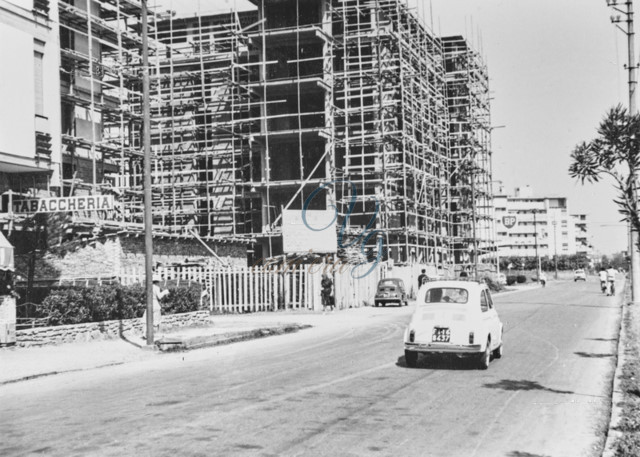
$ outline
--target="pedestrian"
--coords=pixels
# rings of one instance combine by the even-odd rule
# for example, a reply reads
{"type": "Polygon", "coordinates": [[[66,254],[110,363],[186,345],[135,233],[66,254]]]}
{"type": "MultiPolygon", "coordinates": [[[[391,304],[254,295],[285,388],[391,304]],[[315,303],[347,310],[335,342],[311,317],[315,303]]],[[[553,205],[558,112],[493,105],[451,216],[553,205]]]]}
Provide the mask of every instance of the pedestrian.
{"type": "Polygon", "coordinates": [[[333,283],[329,275],[325,273],[322,275],[321,288],[321,293],[323,309],[323,314],[326,310],[326,306],[330,307],[333,313],[335,305],[335,300],[332,293],[333,283]]]}
{"type": "MultiPolygon", "coordinates": [[[[152,278],[153,286],[153,321],[154,333],[159,331],[160,326],[162,317],[162,309],[160,304],[160,300],[170,292],[166,289],[161,289],[160,284],[161,280],[160,275],[154,274],[152,278]]],[[[142,318],[143,324],[144,334],[143,338],[147,339],[146,338],[146,308],[142,318]]]]}
{"type": "Polygon", "coordinates": [[[422,285],[428,280],[428,276],[426,274],[426,269],[422,269],[421,272],[421,273],[418,278],[418,291],[422,285]]]}
{"type": "Polygon", "coordinates": [[[544,287],[546,286],[546,282],[547,280],[546,276],[544,272],[540,271],[539,274],[539,280],[543,288],[544,287]]]}

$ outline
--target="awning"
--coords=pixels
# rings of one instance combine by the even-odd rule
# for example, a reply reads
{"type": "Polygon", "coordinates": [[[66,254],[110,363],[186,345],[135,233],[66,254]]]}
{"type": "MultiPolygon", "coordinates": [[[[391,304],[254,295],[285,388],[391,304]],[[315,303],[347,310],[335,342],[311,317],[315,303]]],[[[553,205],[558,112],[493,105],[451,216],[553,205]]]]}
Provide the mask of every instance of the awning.
{"type": "Polygon", "coordinates": [[[1,232],[0,234],[0,271],[14,271],[14,248],[5,237],[1,232]]]}

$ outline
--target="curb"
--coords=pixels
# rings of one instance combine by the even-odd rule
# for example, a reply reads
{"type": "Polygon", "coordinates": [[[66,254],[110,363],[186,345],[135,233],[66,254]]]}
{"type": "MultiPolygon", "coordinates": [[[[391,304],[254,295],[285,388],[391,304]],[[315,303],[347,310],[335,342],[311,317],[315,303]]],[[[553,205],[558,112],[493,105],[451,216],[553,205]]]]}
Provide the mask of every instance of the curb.
{"type": "Polygon", "coordinates": [[[105,364],[91,367],[83,368],[78,368],[66,370],[46,372],[22,377],[3,381],[0,381],[0,386],[5,385],[46,377],[62,374],[85,371],[109,367],[123,365],[129,362],[113,362],[105,364]]]}
{"type": "Polygon", "coordinates": [[[168,339],[156,341],[155,346],[162,352],[168,352],[183,351],[228,344],[255,339],[289,333],[294,333],[304,329],[311,328],[311,325],[291,324],[290,325],[258,328],[253,330],[216,335],[203,336],[186,339],[168,339]]]}
{"type": "Polygon", "coordinates": [[[615,443],[624,434],[616,429],[621,419],[623,410],[621,406],[624,400],[624,397],[620,387],[621,379],[623,368],[626,362],[626,357],[624,343],[627,337],[625,322],[630,310],[628,303],[629,298],[629,282],[625,281],[624,293],[620,305],[621,309],[620,324],[617,347],[616,366],[613,377],[611,401],[611,414],[604,447],[601,457],[615,457],[616,454],[615,443]]]}
{"type": "MultiPolygon", "coordinates": [[[[258,328],[253,330],[185,339],[186,340],[176,339],[160,340],[155,342],[155,346],[143,346],[139,348],[142,350],[150,351],[171,352],[184,351],[214,346],[230,344],[238,342],[278,335],[297,332],[304,329],[311,328],[312,325],[294,324],[279,326],[258,328]]],[[[52,376],[63,374],[93,370],[103,368],[123,365],[136,362],[139,360],[131,360],[129,361],[121,361],[108,363],[100,365],[81,368],[75,368],[64,370],[57,370],[48,372],[29,375],[13,379],[8,379],[0,382],[0,386],[52,376]]]]}

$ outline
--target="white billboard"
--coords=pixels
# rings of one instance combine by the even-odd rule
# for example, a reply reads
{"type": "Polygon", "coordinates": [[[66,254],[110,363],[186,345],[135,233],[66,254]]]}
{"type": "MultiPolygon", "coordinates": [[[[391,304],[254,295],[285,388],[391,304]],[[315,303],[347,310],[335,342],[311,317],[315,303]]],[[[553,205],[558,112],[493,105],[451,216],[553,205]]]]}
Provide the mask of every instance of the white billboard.
{"type": "Polygon", "coordinates": [[[283,249],[284,253],[299,254],[312,252],[321,254],[330,253],[335,253],[337,250],[337,235],[336,228],[337,218],[334,210],[284,210],[282,218],[283,222],[283,249]]]}

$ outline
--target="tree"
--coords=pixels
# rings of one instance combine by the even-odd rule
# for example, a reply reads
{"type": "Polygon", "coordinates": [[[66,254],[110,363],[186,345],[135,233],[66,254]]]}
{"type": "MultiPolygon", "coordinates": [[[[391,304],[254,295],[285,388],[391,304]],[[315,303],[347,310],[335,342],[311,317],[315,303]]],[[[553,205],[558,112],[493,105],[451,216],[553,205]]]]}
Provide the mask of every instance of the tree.
{"type": "MultiPolygon", "coordinates": [[[[598,136],[588,143],[582,142],[575,147],[571,155],[572,161],[569,168],[569,175],[580,180],[583,185],[585,182],[594,183],[607,176],[612,178],[618,193],[617,197],[614,201],[623,217],[622,220],[631,223],[633,231],[640,234],[640,219],[637,195],[638,191],[635,176],[640,170],[640,115],[628,115],[627,110],[619,105],[610,110],[601,122],[597,131],[598,136]]],[[[640,248],[640,238],[638,248],[640,248]]]]}

